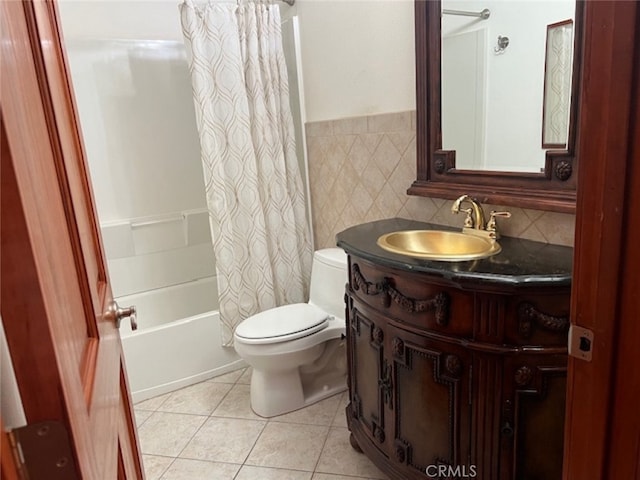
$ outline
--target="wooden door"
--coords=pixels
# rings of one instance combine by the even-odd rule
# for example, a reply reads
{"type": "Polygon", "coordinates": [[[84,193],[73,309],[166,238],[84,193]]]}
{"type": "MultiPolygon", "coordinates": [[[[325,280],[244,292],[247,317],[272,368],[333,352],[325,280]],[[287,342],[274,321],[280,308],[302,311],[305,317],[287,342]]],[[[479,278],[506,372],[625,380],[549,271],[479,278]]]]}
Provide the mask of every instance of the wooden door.
{"type": "Polygon", "coordinates": [[[81,478],[91,480],[139,479],[143,476],[119,334],[112,315],[106,313],[113,300],[84,156],[84,152],[60,34],[57,10],[53,1],[1,2],[2,16],[1,69],[3,78],[0,97],[2,126],[1,179],[2,278],[1,293],[1,313],[28,423],[57,420],[65,425],[72,445],[73,461],[81,478]]]}

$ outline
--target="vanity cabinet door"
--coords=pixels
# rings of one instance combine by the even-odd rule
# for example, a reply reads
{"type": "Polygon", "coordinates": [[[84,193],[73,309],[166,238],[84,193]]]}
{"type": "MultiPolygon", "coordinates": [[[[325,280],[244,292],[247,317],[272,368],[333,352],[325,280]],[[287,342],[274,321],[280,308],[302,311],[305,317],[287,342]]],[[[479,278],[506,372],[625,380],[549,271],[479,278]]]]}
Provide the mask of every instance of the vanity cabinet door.
{"type": "Polygon", "coordinates": [[[393,386],[393,396],[389,406],[393,413],[394,434],[391,456],[399,463],[405,465],[406,475],[402,478],[450,478],[434,476],[439,465],[451,466],[449,473],[457,471],[456,478],[465,478],[473,473],[469,460],[470,450],[470,417],[471,405],[470,388],[471,354],[462,347],[451,343],[429,339],[389,325],[387,330],[391,369],[391,382],[393,386]]]}
{"type": "Polygon", "coordinates": [[[352,297],[346,297],[349,306],[347,310],[348,326],[349,383],[350,401],[347,414],[351,432],[360,431],[368,437],[373,445],[382,448],[386,440],[383,391],[380,387],[385,370],[383,353],[384,331],[384,322],[379,319],[374,320],[373,316],[368,313],[366,308],[355,302],[352,297]]]}
{"type": "Polygon", "coordinates": [[[567,355],[532,355],[506,357],[504,364],[504,386],[502,398],[501,426],[500,430],[501,446],[501,478],[523,480],[560,480],[562,476],[563,452],[563,434],[565,415],[567,364],[567,355]]]}

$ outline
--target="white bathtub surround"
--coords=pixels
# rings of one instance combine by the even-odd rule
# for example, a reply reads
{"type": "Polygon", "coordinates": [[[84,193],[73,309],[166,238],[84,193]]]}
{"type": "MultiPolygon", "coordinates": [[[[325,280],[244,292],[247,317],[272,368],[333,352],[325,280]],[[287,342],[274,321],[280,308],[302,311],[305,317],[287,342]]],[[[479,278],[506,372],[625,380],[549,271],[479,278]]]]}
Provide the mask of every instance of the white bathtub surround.
{"type": "MultiPolygon", "coordinates": [[[[160,215],[134,218],[101,224],[101,228],[108,264],[114,296],[121,297],[151,291],[215,276],[215,259],[212,248],[208,217],[208,211],[204,208],[160,215]]],[[[212,284],[214,291],[201,291],[204,298],[214,296],[214,301],[206,300],[217,309],[216,282],[212,284]]],[[[213,309],[207,308],[192,313],[201,313],[213,309]]],[[[168,317],[167,321],[175,320],[183,317],[168,317]]],[[[154,295],[161,302],[162,297],[154,295]]],[[[121,302],[129,302],[122,298],[121,302]]],[[[201,299],[194,301],[206,301],[201,299]]]]}
{"type": "Polygon", "coordinates": [[[218,279],[223,345],[232,345],[234,326],[250,315],[280,305],[306,301],[311,265],[311,242],[305,211],[304,191],[296,154],[293,122],[289,102],[288,80],[282,44],[279,7],[275,4],[257,3],[195,5],[188,0],[180,5],[183,33],[189,50],[195,106],[218,279]]]}

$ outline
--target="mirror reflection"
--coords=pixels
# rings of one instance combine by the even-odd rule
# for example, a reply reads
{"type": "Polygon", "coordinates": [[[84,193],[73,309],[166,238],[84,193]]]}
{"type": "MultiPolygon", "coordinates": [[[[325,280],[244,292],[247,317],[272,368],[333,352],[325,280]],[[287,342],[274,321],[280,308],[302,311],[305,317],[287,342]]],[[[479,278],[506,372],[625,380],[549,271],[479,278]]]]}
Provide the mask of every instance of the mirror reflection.
{"type": "Polygon", "coordinates": [[[456,169],[479,170],[538,173],[544,170],[546,151],[564,149],[569,128],[573,39],[572,28],[553,29],[553,25],[572,25],[576,9],[574,0],[508,2],[497,0],[443,0],[442,5],[442,150],[456,150],[456,169]],[[549,45],[548,37],[554,41],[549,45]]]}

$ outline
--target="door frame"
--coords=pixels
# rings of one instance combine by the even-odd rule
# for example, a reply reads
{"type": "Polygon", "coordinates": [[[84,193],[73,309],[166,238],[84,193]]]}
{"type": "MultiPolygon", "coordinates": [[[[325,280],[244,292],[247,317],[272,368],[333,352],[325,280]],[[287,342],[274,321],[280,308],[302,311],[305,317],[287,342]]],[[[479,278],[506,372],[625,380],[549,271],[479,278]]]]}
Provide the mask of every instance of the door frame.
{"type": "Polygon", "coordinates": [[[600,479],[640,479],[640,416],[635,405],[640,397],[640,363],[635,344],[640,338],[640,283],[638,270],[639,264],[640,227],[638,207],[640,203],[640,9],[636,1],[590,1],[585,2],[585,44],[582,70],[581,111],[578,129],[578,150],[580,157],[578,177],[576,231],[571,308],[571,322],[594,332],[593,360],[589,362],[570,357],[568,367],[567,406],[563,479],[567,480],[600,479]]]}

